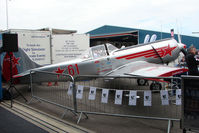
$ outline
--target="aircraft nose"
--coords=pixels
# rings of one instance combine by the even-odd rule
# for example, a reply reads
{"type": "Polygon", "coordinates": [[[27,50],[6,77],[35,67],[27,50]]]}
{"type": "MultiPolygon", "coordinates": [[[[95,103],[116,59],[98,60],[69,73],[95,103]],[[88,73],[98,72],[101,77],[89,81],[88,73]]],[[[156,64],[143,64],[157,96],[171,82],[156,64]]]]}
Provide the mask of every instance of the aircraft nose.
{"type": "Polygon", "coordinates": [[[186,45],[181,43],[178,43],[179,46],[182,50],[182,48],[186,49],[186,45]]]}

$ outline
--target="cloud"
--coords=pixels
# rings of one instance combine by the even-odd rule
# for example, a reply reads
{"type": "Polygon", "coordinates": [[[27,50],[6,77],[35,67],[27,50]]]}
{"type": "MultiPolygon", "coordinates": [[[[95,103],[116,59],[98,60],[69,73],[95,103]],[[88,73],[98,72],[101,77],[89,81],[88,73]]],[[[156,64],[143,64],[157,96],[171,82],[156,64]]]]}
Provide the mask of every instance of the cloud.
{"type": "MultiPolygon", "coordinates": [[[[96,28],[103,25],[113,25],[136,28],[155,30],[161,30],[162,25],[162,30],[168,32],[172,28],[176,28],[176,19],[178,22],[179,26],[184,33],[185,34],[191,34],[192,31],[199,31],[198,24],[199,18],[198,14],[199,10],[198,6],[199,2],[198,0],[174,0],[149,0],[151,1],[143,0],[99,0],[101,1],[93,0],[72,0],[36,0],[32,1],[22,0],[10,0],[9,3],[9,27],[12,28],[21,29],[19,28],[35,29],[47,27],[78,30],[81,33],[83,33],[96,28]]],[[[0,29],[5,29],[6,27],[5,4],[5,0],[1,0],[0,11],[0,17],[5,21],[0,21],[0,29]]]]}

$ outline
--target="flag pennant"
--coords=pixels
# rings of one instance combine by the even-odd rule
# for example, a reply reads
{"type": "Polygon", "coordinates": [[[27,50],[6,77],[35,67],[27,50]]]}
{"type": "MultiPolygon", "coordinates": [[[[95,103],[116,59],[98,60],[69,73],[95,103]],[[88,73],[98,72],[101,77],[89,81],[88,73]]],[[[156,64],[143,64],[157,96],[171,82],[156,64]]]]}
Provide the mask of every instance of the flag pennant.
{"type": "Polygon", "coordinates": [[[96,88],[94,87],[90,87],[89,96],[89,98],[87,99],[91,100],[95,100],[96,94],[96,88]]]}
{"type": "Polygon", "coordinates": [[[181,105],[181,89],[176,89],[176,105],[181,105]]]}
{"type": "Polygon", "coordinates": [[[115,104],[120,105],[122,104],[122,100],[123,90],[116,90],[115,97],[115,104]]]}
{"type": "Polygon", "coordinates": [[[70,95],[72,95],[73,87],[73,83],[71,82],[70,81],[67,94],[70,95]]]}
{"type": "Polygon", "coordinates": [[[152,98],[151,95],[151,91],[144,91],[144,106],[151,106],[152,104],[152,100],[151,102],[152,98]]]}
{"type": "Polygon", "coordinates": [[[108,103],[108,99],[109,91],[108,89],[103,89],[102,91],[101,102],[104,103],[108,103]]]}
{"type": "Polygon", "coordinates": [[[83,90],[84,86],[80,85],[78,85],[76,95],[77,100],[78,99],[82,99],[83,95],[83,90]]]}
{"type": "Polygon", "coordinates": [[[136,106],[137,100],[137,91],[130,91],[129,94],[129,105],[134,106],[136,106]]]}
{"type": "Polygon", "coordinates": [[[166,90],[161,90],[160,93],[162,104],[163,105],[169,105],[168,91],[166,90]]]}

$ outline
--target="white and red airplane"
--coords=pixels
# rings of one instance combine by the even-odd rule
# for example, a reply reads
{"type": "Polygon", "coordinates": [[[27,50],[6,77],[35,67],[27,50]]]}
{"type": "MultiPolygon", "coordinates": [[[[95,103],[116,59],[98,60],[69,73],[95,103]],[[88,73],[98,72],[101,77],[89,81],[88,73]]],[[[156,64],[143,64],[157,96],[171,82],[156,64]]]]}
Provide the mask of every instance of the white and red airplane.
{"type": "MultiPolygon", "coordinates": [[[[173,38],[170,38],[145,44],[141,44],[119,49],[114,46],[110,44],[105,44],[92,47],[89,49],[87,51],[81,58],[77,59],[56,64],[49,65],[45,66],[40,66],[34,62],[27,56],[23,50],[19,48],[19,51],[12,55],[13,67],[12,67],[14,78],[19,79],[23,83],[29,83],[29,76],[31,70],[40,71],[54,72],[60,74],[68,74],[75,77],[83,75],[89,75],[112,76],[118,76],[135,75],[147,77],[167,77],[182,73],[188,71],[186,68],[172,67],[165,65],[163,65],[175,60],[178,57],[180,52],[184,51],[186,45],[179,43],[173,38]]],[[[3,75],[6,80],[9,80],[9,57],[7,53],[3,60],[3,75]]],[[[57,81],[58,76],[56,77],[46,76],[42,76],[42,75],[35,79],[39,80],[36,82],[49,81],[57,81]]]]}

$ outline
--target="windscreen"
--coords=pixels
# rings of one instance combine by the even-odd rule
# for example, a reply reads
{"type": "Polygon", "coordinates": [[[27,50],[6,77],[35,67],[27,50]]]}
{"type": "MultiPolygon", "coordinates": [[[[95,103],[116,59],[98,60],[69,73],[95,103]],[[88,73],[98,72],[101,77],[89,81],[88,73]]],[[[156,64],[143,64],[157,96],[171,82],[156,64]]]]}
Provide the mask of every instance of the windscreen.
{"type": "Polygon", "coordinates": [[[92,55],[95,60],[95,58],[99,58],[102,57],[107,56],[105,46],[103,45],[98,45],[100,46],[96,46],[91,48],[92,50],[92,55]]]}
{"type": "Polygon", "coordinates": [[[110,53],[115,51],[119,49],[117,48],[111,44],[107,43],[109,44],[106,44],[106,45],[108,49],[109,54],[110,53]]]}

